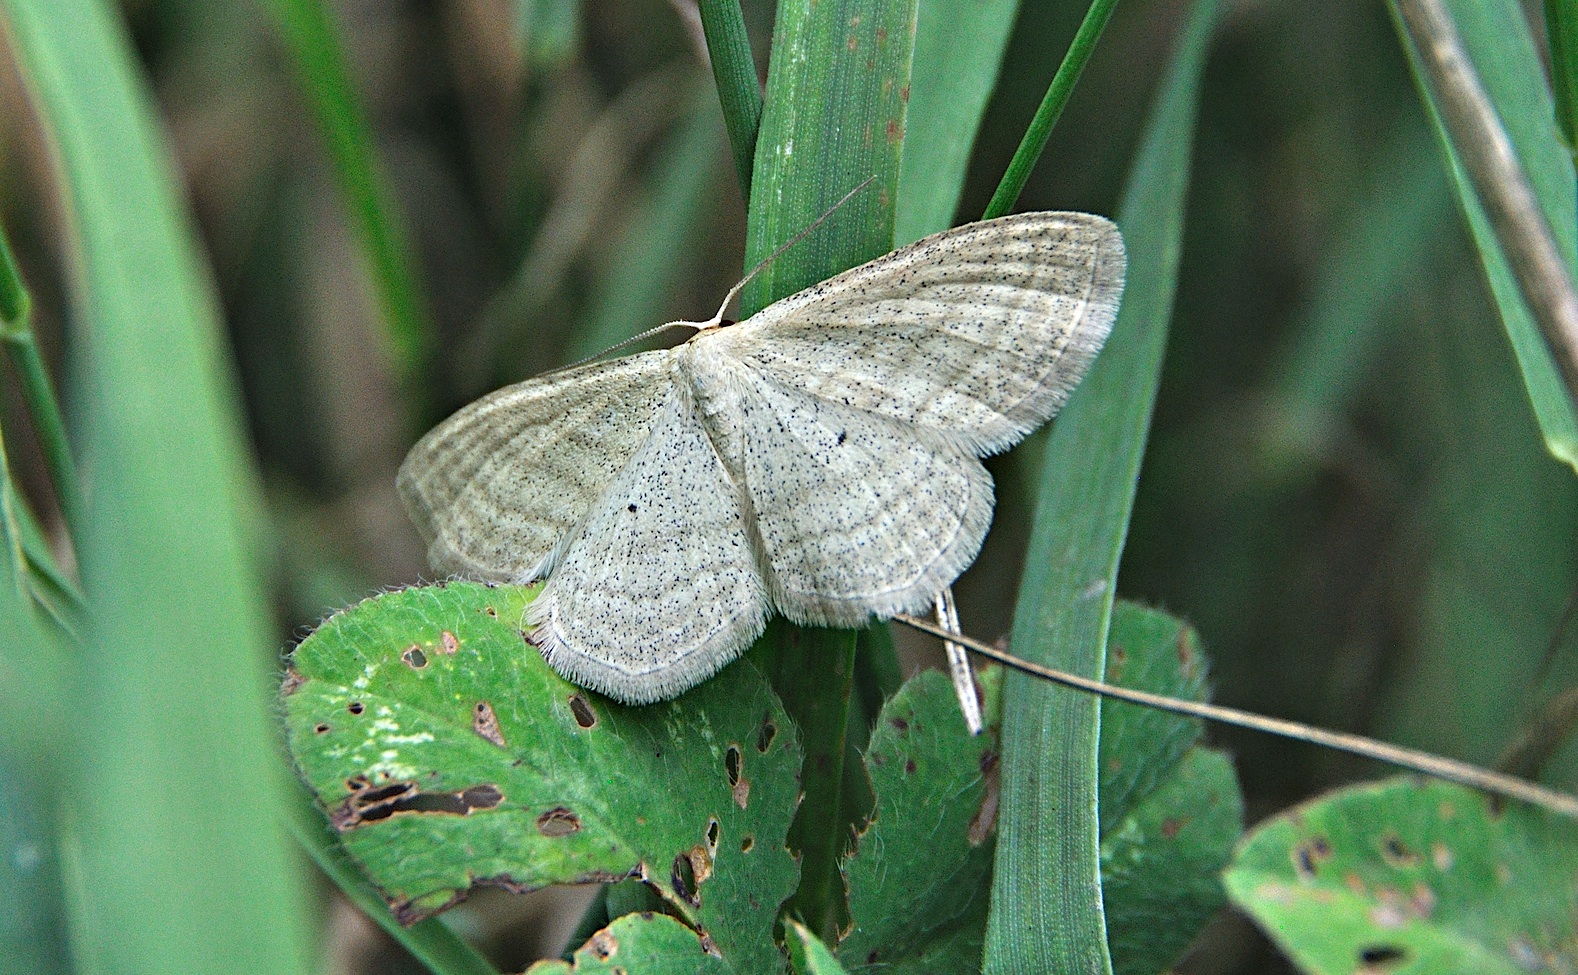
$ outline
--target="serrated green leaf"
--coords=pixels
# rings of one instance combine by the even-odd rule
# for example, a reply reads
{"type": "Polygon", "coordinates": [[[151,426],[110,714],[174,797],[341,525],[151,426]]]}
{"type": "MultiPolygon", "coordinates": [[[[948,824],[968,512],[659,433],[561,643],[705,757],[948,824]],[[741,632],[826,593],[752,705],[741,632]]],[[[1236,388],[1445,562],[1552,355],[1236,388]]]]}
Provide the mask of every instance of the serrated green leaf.
{"type": "MultiPolygon", "coordinates": [[[[1168,779],[1186,752],[1197,742],[1203,729],[1201,721],[1104,698],[1100,705],[1099,801],[1102,834],[1106,834],[1168,779]]],[[[1108,642],[1106,682],[1168,696],[1196,700],[1203,699],[1206,666],[1194,630],[1170,614],[1120,600],[1114,606],[1108,642]]]]}
{"type": "Polygon", "coordinates": [[[997,813],[997,724],[1001,671],[993,666],[977,673],[989,729],[978,737],[967,734],[950,682],[940,671],[924,671],[908,681],[881,711],[864,757],[876,802],[872,817],[841,866],[849,897],[851,928],[838,945],[838,955],[847,966],[880,965],[884,972],[978,972],[992,853],[991,837],[997,813]]]}
{"type": "Polygon", "coordinates": [[[594,934],[574,955],[572,963],[556,960],[538,962],[527,969],[526,975],[690,975],[731,975],[738,970],[718,956],[707,951],[697,933],[667,914],[626,914],[594,934]]]}
{"type": "Polygon", "coordinates": [[[1164,970],[1194,939],[1202,927],[1225,904],[1226,896],[1218,876],[1243,831],[1242,801],[1233,764],[1224,754],[1198,746],[1188,751],[1173,767],[1170,775],[1119,823],[1103,833],[1101,882],[1114,975],[1151,975],[1164,970]]]}
{"type": "Polygon", "coordinates": [[[792,970],[798,975],[846,975],[846,970],[825,944],[803,925],[790,920],[786,925],[788,935],[787,942],[792,970]]]}
{"type": "Polygon", "coordinates": [[[675,911],[710,936],[720,954],[742,972],[773,971],[783,963],[771,936],[779,905],[793,891],[799,870],[783,845],[797,794],[800,752],[787,717],[754,668],[739,663],[690,693],[666,704],[630,709],[564,682],[523,639],[522,618],[534,590],[457,583],[384,594],[329,619],[294,652],[285,699],[290,746],[299,768],[354,858],[403,918],[421,918],[451,905],[478,883],[520,889],[639,876],[656,888],[675,911]]]}
{"type": "Polygon", "coordinates": [[[1229,894],[1305,972],[1346,975],[1361,969],[1404,975],[1486,974],[1578,971],[1578,823],[1519,803],[1506,804],[1457,785],[1397,778],[1336,791],[1262,823],[1241,845],[1224,877],[1229,894]]]}

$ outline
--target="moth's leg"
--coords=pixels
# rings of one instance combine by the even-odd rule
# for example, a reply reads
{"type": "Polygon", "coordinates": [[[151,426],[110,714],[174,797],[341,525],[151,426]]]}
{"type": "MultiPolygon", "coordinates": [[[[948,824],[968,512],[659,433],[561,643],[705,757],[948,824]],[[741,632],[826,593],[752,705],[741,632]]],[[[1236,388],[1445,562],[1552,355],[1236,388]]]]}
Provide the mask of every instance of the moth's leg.
{"type": "MultiPolygon", "coordinates": [[[[980,734],[984,726],[972,668],[964,647],[954,642],[944,640],[944,646],[949,670],[967,728],[972,736],[980,734]]],[[[937,594],[935,601],[935,613],[939,627],[953,634],[962,634],[954,597],[950,585],[937,594]]]]}

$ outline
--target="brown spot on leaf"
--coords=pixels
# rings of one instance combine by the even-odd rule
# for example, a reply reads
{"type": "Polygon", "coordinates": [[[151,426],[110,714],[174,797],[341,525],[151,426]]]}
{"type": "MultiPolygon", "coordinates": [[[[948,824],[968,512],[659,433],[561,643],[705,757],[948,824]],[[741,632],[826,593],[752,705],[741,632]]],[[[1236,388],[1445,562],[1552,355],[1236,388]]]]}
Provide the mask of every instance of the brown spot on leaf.
{"type": "Polygon", "coordinates": [[[563,837],[580,831],[582,824],[578,816],[565,806],[557,806],[541,814],[536,821],[536,827],[541,835],[551,838],[563,837]]]}
{"type": "Polygon", "coordinates": [[[1179,631],[1176,644],[1176,651],[1182,669],[1186,675],[1193,675],[1198,657],[1195,634],[1190,627],[1184,626],[1179,631]]]}
{"type": "Polygon", "coordinates": [[[453,655],[459,650],[459,640],[451,631],[443,630],[440,636],[440,646],[437,648],[438,652],[448,655],[453,655]]]}
{"type": "Polygon", "coordinates": [[[1332,849],[1328,840],[1320,835],[1298,843],[1290,853],[1297,873],[1303,879],[1314,879],[1323,863],[1332,857],[1332,849]]]}
{"type": "Polygon", "coordinates": [[[473,811],[497,808],[503,797],[497,787],[490,784],[475,785],[459,791],[422,792],[417,783],[410,781],[396,781],[374,787],[365,776],[358,775],[346,781],[351,794],[330,813],[331,824],[341,832],[401,814],[469,815],[473,811]]]}
{"type": "Polygon", "coordinates": [[[1167,817],[1162,821],[1160,829],[1162,836],[1166,839],[1171,840],[1176,838],[1189,821],[1187,817],[1167,817]]]}
{"type": "Polygon", "coordinates": [[[305,678],[293,668],[287,668],[281,686],[280,695],[287,698],[307,682],[305,678]]]}
{"type": "Polygon", "coordinates": [[[1381,839],[1380,850],[1382,858],[1390,866],[1401,869],[1416,867],[1421,861],[1421,857],[1407,846],[1397,834],[1389,833],[1381,839]]]}
{"type": "Polygon", "coordinates": [[[900,717],[891,717],[889,723],[898,733],[903,734],[909,730],[909,725],[908,721],[900,717]]]}
{"type": "Polygon", "coordinates": [[[885,136],[889,144],[897,144],[900,140],[902,136],[902,127],[897,120],[891,119],[886,123],[885,130],[885,136]]]}
{"type": "Polygon", "coordinates": [[[971,847],[980,846],[989,838],[994,829],[1000,801],[1000,780],[998,772],[999,763],[997,753],[992,749],[987,749],[981,755],[980,766],[984,781],[984,791],[980,805],[976,813],[972,818],[967,831],[967,841],[971,847]]]}
{"type": "Polygon", "coordinates": [[[732,787],[731,791],[735,805],[742,810],[748,807],[751,783],[748,778],[741,777],[732,787]]]}
{"type": "Polygon", "coordinates": [[[598,723],[598,717],[585,697],[579,694],[572,694],[569,699],[569,705],[573,716],[578,726],[584,729],[590,729],[598,723]]]}
{"type": "Polygon", "coordinates": [[[619,952],[619,941],[605,929],[595,933],[589,941],[587,945],[593,956],[600,961],[606,961],[612,958],[619,952]]]}
{"type": "Polygon", "coordinates": [[[489,703],[485,701],[479,701],[474,707],[473,730],[481,737],[502,748],[506,746],[506,742],[502,734],[496,714],[489,703]]]}
{"type": "Polygon", "coordinates": [[[910,86],[906,84],[900,89],[900,96],[905,105],[909,101],[910,95],[910,86]]]}
{"type": "Polygon", "coordinates": [[[858,49],[858,39],[852,35],[846,40],[846,47],[848,51],[853,52],[858,49]]]}
{"type": "Polygon", "coordinates": [[[906,774],[912,774],[916,772],[917,768],[916,762],[912,758],[906,760],[904,767],[906,774]]]}
{"type": "Polygon", "coordinates": [[[1455,862],[1455,857],[1450,848],[1438,841],[1432,845],[1431,854],[1432,863],[1437,870],[1444,872],[1451,869],[1455,862]]]}
{"type": "Polygon", "coordinates": [[[402,661],[408,666],[415,670],[419,670],[426,667],[428,663],[426,653],[418,646],[413,644],[401,654],[402,661]]]}

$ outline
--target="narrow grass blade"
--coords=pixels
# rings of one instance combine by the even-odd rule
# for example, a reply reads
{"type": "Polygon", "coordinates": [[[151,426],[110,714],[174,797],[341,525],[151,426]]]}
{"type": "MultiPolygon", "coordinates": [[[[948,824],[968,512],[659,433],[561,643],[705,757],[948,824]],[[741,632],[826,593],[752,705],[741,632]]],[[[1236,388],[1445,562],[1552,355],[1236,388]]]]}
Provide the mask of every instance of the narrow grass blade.
{"type": "Polygon", "coordinates": [[[995,0],[962,5],[942,0],[922,0],[918,8],[914,59],[894,236],[898,246],[951,227],[965,178],[968,162],[986,106],[995,88],[1001,62],[1019,10],[1019,0],[995,0]]]}
{"type": "Polygon", "coordinates": [[[1012,210],[1040,155],[1116,5],[1116,0],[1093,0],[1029,127],[1026,132],[982,218],[989,219],[1007,214],[1012,210]]]}
{"type": "Polygon", "coordinates": [[[77,440],[95,479],[81,539],[81,568],[93,613],[74,708],[73,764],[60,778],[71,815],[75,957],[82,972],[185,973],[241,966],[261,975],[306,972],[308,903],[301,876],[277,821],[287,797],[266,692],[271,651],[266,609],[244,531],[256,501],[214,302],[126,32],[111,5],[95,0],[4,0],[8,31],[61,169],[72,266],[73,344],[82,425],[77,440]]]}
{"type": "Polygon", "coordinates": [[[1564,141],[1570,153],[1578,149],[1578,7],[1564,0],[1546,0],[1544,7],[1551,64],[1551,77],[1557,122],[1564,141]]]}
{"type": "Polygon", "coordinates": [[[22,280],[5,234],[0,229],[0,334],[19,380],[21,392],[33,422],[61,511],[69,530],[76,532],[82,524],[82,493],[54,388],[44,365],[31,324],[31,299],[22,280]]]}
{"type": "MultiPolygon", "coordinates": [[[[811,226],[852,189],[870,182],[798,243],[780,255],[747,286],[739,301],[742,319],[778,299],[891,250],[915,28],[915,0],[793,0],[778,7],[764,108],[756,149],[748,214],[746,267],[753,267],[789,238],[811,226]]],[[[791,835],[803,842],[802,883],[793,905],[817,935],[832,941],[845,906],[836,862],[848,835],[842,784],[856,633],[774,625],[754,653],[784,698],[791,715],[800,724],[808,755],[819,753],[826,761],[807,761],[802,782],[805,797],[791,835]]]]}
{"type": "Polygon", "coordinates": [[[269,0],[279,28],[321,130],[329,157],[366,257],[389,338],[387,348],[396,374],[406,388],[408,402],[415,404],[411,421],[420,428],[430,419],[423,408],[429,397],[428,370],[437,337],[417,275],[417,264],[387,178],[378,161],[370,126],[353,84],[336,25],[324,0],[269,0]]]}
{"type": "MultiPolygon", "coordinates": [[[[1513,0],[1447,0],[1446,4],[1483,85],[1503,124],[1571,274],[1578,242],[1578,196],[1571,153],[1561,142],[1552,99],[1521,6],[1513,0]]],[[[1405,37],[1403,45],[1413,65],[1418,85],[1447,155],[1457,190],[1549,451],[1564,462],[1578,469],[1578,414],[1555,361],[1525,301],[1505,251],[1473,187],[1456,146],[1441,119],[1435,93],[1421,66],[1418,53],[1405,37]]]]}
{"type": "Polygon", "coordinates": [[[762,93],[739,0],[699,0],[699,10],[718,95],[743,197],[750,200],[753,159],[762,110],[762,93]]]}
{"type": "MultiPolygon", "coordinates": [[[[1128,246],[1129,274],[1122,309],[1106,348],[1057,421],[1046,450],[1040,494],[1011,643],[1023,657],[1088,677],[1103,674],[1106,638],[1120,553],[1123,547],[1157,384],[1175,287],[1199,81],[1218,5],[1213,0],[1195,4],[1156,101],[1118,218],[1128,246]]],[[[985,965],[987,973],[1035,971],[1110,972],[1100,886],[1097,771],[1099,701],[1012,674],[1005,683],[1003,799],[985,965]]]]}

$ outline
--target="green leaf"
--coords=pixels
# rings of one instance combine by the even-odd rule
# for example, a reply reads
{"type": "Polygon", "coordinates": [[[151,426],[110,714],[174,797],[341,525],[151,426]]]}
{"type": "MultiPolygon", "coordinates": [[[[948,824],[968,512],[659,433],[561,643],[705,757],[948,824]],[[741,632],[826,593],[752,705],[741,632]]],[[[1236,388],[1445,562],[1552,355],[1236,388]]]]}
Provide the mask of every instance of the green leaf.
{"type": "Polygon", "coordinates": [[[882,708],[864,757],[876,802],[873,815],[840,867],[849,893],[850,929],[837,946],[839,957],[850,967],[878,965],[886,972],[979,972],[992,849],[991,838],[998,810],[996,721],[1002,672],[994,666],[978,672],[988,730],[972,737],[965,728],[949,678],[936,670],[918,673],[882,708]]]}
{"type": "Polygon", "coordinates": [[[385,594],[329,619],[295,651],[286,687],[286,716],[292,755],[352,856],[405,920],[425,917],[456,902],[476,883],[519,889],[640,877],[657,889],[673,910],[705,932],[725,959],[742,972],[774,971],[783,963],[771,936],[779,905],[794,889],[798,869],[783,845],[798,791],[799,750],[787,717],[753,667],[740,663],[672,703],[626,708],[562,681],[523,639],[521,618],[535,590],[456,583],[385,594]]]}
{"type": "Polygon", "coordinates": [[[1117,975],[1155,975],[1174,962],[1227,900],[1217,873],[1226,865],[1243,830],[1242,800],[1232,763],[1223,753],[1197,746],[1183,755],[1168,777],[1120,822],[1103,833],[1101,860],[1103,895],[1113,969],[1117,975]]]}
{"type": "Polygon", "coordinates": [[[845,975],[846,971],[826,945],[802,924],[790,920],[786,925],[788,936],[787,940],[792,970],[798,975],[845,975]]]}
{"type": "Polygon", "coordinates": [[[1394,975],[1473,973],[1484,975],[1569,971],[1578,965],[1578,823],[1519,803],[1505,804],[1454,784],[1398,778],[1339,790],[1262,823],[1243,843],[1224,877],[1230,895],[1304,971],[1325,975],[1375,969],[1394,975]]]}
{"type": "Polygon", "coordinates": [[[999,69],[1019,8],[1019,0],[992,0],[963,4],[942,0],[922,0],[918,8],[915,46],[894,233],[895,244],[903,245],[953,225],[970,157],[986,106],[995,88],[999,69]]]}
{"type": "Polygon", "coordinates": [[[580,45],[580,0],[513,0],[515,12],[516,44],[532,69],[550,69],[560,67],[572,59],[580,45]]]}
{"type": "Polygon", "coordinates": [[[541,961],[527,969],[527,975],[652,975],[732,975],[735,971],[750,972],[756,969],[730,967],[728,962],[706,951],[698,934],[668,914],[627,914],[596,933],[574,953],[573,962],[541,961]]]}
{"type": "Polygon", "coordinates": [[[214,299],[129,38],[113,5],[97,0],[3,0],[8,38],[37,106],[62,188],[63,246],[69,251],[76,444],[94,481],[79,539],[80,568],[91,608],[64,767],[55,771],[69,811],[74,962],[84,972],[188,972],[213,970],[239,958],[258,975],[308,970],[308,897],[296,860],[278,826],[289,784],[277,759],[266,689],[272,646],[268,612],[249,546],[249,527],[258,509],[214,299]]]}
{"type": "MultiPolygon", "coordinates": [[[[1039,500],[1011,638],[1017,654],[1033,661],[1091,677],[1103,673],[1109,611],[1152,407],[1175,285],[1199,78],[1218,5],[1212,0],[1194,6],[1155,107],[1118,216],[1128,246],[1129,272],[1124,304],[1106,348],[1057,421],[1045,453],[1039,500]]],[[[1099,704],[1093,698],[1015,674],[1005,681],[1003,801],[986,956],[986,971],[1110,971],[1100,893],[1097,782],[1099,704]]]]}
{"type": "MultiPolygon", "coordinates": [[[[1512,0],[1445,0],[1469,54],[1511,140],[1570,269],[1578,263],[1574,250],[1578,247],[1578,193],[1572,155],[1562,143],[1551,93],[1520,4],[1512,0]]],[[[1405,39],[1404,45],[1449,162],[1451,173],[1543,434],[1548,451],[1564,462],[1578,469],[1578,414],[1547,346],[1526,305],[1503,252],[1439,116],[1430,86],[1423,80],[1416,51],[1405,39]]]]}
{"type": "MultiPolygon", "coordinates": [[[[1177,764],[1202,736],[1201,721],[1105,698],[1100,702],[1099,801],[1103,836],[1122,821],[1173,773],[1177,764]]],[[[1194,630],[1172,615],[1123,600],[1113,606],[1105,673],[1107,683],[1180,698],[1203,700],[1206,666],[1194,630]]]]}

